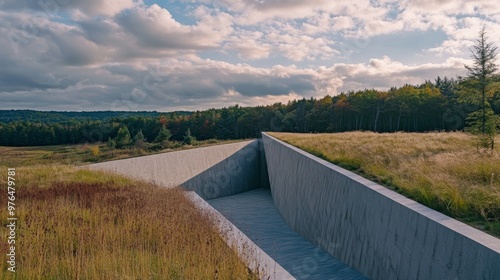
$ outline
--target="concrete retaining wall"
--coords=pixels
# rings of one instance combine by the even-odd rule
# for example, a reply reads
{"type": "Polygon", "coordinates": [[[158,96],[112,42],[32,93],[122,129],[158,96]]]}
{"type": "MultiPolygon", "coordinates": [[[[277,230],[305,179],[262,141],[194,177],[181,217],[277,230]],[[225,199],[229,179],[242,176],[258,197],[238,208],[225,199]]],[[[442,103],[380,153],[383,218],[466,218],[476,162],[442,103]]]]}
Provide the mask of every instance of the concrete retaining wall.
{"type": "Polygon", "coordinates": [[[153,182],[159,185],[167,187],[174,187],[181,186],[194,191],[204,199],[210,199],[238,193],[257,188],[262,184],[261,179],[266,171],[261,169],[261,146],[259,140],[234,143],[153,155],[100,163],[86,166],[91,169],[107,170],[135,178],[153,182]]]}
{"type": "Polygon", "coordinates": [[[500,240],[417,203],[379,185],[267,135],[263,133],[263,140],[267,163],[271,190],[275,205],[287,223],[301,235],[372,279],[500,279],[500,240]]]}

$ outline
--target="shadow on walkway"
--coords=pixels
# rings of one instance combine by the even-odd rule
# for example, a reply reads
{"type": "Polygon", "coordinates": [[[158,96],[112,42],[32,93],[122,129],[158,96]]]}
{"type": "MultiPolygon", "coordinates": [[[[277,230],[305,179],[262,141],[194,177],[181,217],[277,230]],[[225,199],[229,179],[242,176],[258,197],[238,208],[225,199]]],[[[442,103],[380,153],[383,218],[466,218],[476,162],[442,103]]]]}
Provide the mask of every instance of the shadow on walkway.
{"type": "Polygon", "coordinates": [[[208,203],[222,214],[278,263],[291,274],[298,279],[318,279],[322,280],[335,279],[368,279],[363,275],[325,252],[300,236],[289,227],[282,218],[273,203],[270,189],[262,188],[224,197],[208,200],[208,203]]]}

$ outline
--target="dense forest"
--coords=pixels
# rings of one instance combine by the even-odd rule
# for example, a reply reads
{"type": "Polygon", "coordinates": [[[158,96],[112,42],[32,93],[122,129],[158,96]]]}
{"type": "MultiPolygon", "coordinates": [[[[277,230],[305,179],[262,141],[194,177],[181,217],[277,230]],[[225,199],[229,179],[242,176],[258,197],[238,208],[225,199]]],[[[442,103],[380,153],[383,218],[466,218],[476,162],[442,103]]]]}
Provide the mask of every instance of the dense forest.
{"type": "MultiPolygon", "coordinates": [[[[0,123],[6,123],[18,121],[26,121],[42,123],[49,123],[73,121],[98,120],[105,120],[114,117],[140,116],[151,117],[159,116],[161,113],[155,111],[151,112],[143,111],[134,112],[122,111],[106,111],[84,112],[60,111],[45,111],[23,110],[0,110],[0,123]]],[[[191,112],[176,112],[180,114],[191,114],[191,112]]]]}
{"type": "MultiPolygon", "coordinates": [[[[188,133],[199,140],[212,139],[237,139],[258,137],[261,131],[312,132],[338,132],[360,130],[383,132],[405,131],[412,132],[464,130],[468,114],[479,109],[477,100],[465,97],[470,95],[465,94],[469,79],[460,77],[456,79],[442,78],[438,77],[434,82],[427,81],[420,85],[407,85],[385,91],[370,89],[348,92],[333,96],[326,96],[320,99],[311,98],[291,101],[287,104],[277,103],[269,106],[241,107],[237,105],[226,108],[191,112],[160,113],[156,112],[46,112],[19,110],[0,111],[0,145],[17,146],[67,144],[103,142],[116,138],[120,128],[126,127],[132,136],[141,133],[145,141],[154,141],[163,129],[167,128],[169,132],[168,139],[174,141],[182,141],[188,133]]],[[[500,77],[496,75],[487,98],[495,115],[500,114],[500,77]]]]}

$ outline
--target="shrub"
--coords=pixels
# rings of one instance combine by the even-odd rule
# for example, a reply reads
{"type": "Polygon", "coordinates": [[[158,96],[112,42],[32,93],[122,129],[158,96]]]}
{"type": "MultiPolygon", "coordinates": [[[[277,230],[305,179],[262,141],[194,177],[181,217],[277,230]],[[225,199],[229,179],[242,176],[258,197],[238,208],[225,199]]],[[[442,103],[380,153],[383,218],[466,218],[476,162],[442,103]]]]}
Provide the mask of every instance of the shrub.
{"type": "Polygon", "coordinates": [[[100,149],[98,145],[94,145],[89,148],[91,149],[89,149],[93,156],[97,157],[100,153],[100,149]]]}
{"type": "Polygon", "coordinates": [[[106,144],[109,149],[115,149],[116,147],[116,141],[114,139],[110,138],[109,137],[106,144]]]}

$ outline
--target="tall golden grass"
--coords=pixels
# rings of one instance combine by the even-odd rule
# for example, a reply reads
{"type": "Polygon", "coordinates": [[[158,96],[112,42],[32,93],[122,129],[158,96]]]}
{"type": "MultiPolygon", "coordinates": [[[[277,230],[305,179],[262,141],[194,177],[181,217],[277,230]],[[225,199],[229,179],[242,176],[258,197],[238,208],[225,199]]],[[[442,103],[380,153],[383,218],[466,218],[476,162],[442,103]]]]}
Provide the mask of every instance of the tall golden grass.
{"type": "Polygon", "coordinates": [[[500,150],[497,146],[493,152],[482,152],[477,149],[476,137],[465,133],[393,133],[349,132],[334,134],[311,134],[271,133],[269,134],[329,161],[389,187],[412,199],[496,236],[500,236],[500,150]]]}
{"type": "MultiPolygon", "coordinates": [[[[147,183],[129,180],[119,176],[60,165],[18,167],[16,176],[17,188],[16,200],[18,221],[17,238],[17,271],[15,275],[7,270],[7,261],[1,261],[2,279],[186,279],[254,279],[255,277],[241,261],[233,249],[229,248],[220,237],[215,227],[184,197],[182,189],[165,189],[147,183]]],[[[4,223],[0,235],[1,253],[5,257],[7,235],[5,226],[8,211],[0,210],[0,220],[4,223]]],[[[0,176],[3,185],[6,177],[0,176]]],[[[1,195],[3,202],[6,195],[1,195]]]]}

